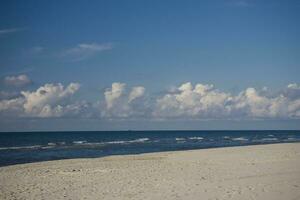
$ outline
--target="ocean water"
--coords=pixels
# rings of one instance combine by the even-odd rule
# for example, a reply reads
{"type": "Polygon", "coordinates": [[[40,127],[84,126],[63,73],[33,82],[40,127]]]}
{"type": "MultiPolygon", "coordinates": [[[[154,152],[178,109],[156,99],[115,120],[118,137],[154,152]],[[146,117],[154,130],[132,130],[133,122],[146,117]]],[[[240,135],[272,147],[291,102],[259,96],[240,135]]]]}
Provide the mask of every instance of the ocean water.
{"type": "Polygon", "coordinates": [[[300,142],[300,131],[274,131],[270,130],[268,131],[112,131],[90,132],[28,132],[0,133],[0,166],[41,161],[75,158],[91,158],[112,155],[137,154],[141,153],[167,151],[198,149],[235,146],[265,144],[300,142]]]}

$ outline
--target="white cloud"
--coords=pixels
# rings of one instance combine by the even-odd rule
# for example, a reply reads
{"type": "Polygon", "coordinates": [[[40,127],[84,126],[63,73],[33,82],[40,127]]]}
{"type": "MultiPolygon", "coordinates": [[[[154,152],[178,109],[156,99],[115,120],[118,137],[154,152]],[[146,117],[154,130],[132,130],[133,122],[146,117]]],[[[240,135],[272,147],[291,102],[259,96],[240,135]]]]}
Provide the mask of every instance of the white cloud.
{"type": "Polygon", "coordinates": [[[24,30],[24,28],[14,28],[10,29],[4,29],[0,30],[0,36],[6,34],[18,32],[24,30]]]}
{"type": "Polygon", "coordinates": [[[15,98],[21,95],[18,94],[20,93],[15,92],[1,91],[0,92],[0,100],[6,99],[10,99],[15,98]]]}
{"type": "Polygon", "coordinates": [[[179,88],[177,93],[170,93],[158,98],[156,101],[156,107],[154,110],[153,115],[156,117],[169,118],[169,117],[173,118],[184,117],[184,116],[193,118],[204,117],[219,117],[227,114],[227,110],[226,103],[230,100],[230,95],[217,90],[213,89],[213,85],[196,84],[194,88],[190,82],[182,84],[179,88]]]}
{"type": "Polygon", "coordinates": [[[105,51],[110,50],[113,48],[113,45],[110,43],[99,44],[95,43],[81,43],[83,44],[79,44],[75,47],[65,50],[62,55],[73,61],[80,61],[91,57],[96,55],[101,52],[105,51]]]}
{"type": "Polygon", "coordinates": [[[6,76],[4,79],[4,83],[9,86],[20,87],[21,87],[31,84],[32,82],[28,76],[23,74],[16,76],[6,76]]]}
{"type": "Polygon", "coordinates": [[[251,0],[231,0],[231,5],[238,7],[249,7],[253,5],[252,3],[254,3],[249,1],[251,0]]]}
{"type": "Polygon", "coordinates": [[[106,103],[107,107],[107,109],[111,109],[116,101],[119,99],[124,92],[126,84],[122,83],[121,83],[116,82],[112,84],[112,87],[107,89],[104,94],[105,96],[106,103]]]}
{"type": "Polygon", "coordinates": [[[30,53],[33,54],[39,54],[45,50],[45,48],[41,46],[34,46],[36,47],[32,47],[30,50],[30,53]]]}
{"type": "Polygon", "coordinates": [[[141,86],[137,86],[139,87],[133,87],[129,95],[128,100],[129,103],[138,98],[143,96],[145,92],[145,88],[141,86]]]}
{"type": "Polygon", "coordinates": [[[299,87],[296,83],[290,83],[292,84],[288,84],[287,88],[290,89],[294,89],[299,90],[300,89],[300,85],[299,87]]]}
{"type": "MultiPolygon", "coordinates": [[[[264,95],[265,89],[261,90],[261,92],[253,88],[248,88],[237,95],[221,92],[213,87],[213,85],[208,85],[198,84],[194,87],[188,82],[178,87],[177,93],[169,93],[164,95],[156,100],[156,105],[152,115],[159,118],[182,118],[205,119],[217,119],[221,118],[228,119],[242,119],[271,118],[292,118],[299,117],[300,109],[300,98],[291,97],[291,92],[281,93],[276,96],[271,97],[264,95]]],[[[300,89],[297,84],[292,84],[286,88],[295,90],[293,94],[300,92],[300,89]]]]}
{"type": "Polygon", "coordinates": [[[20,93],[25,97],[25,99],[24,108],[26,113],[30,115],[45,117],[54,116],[59,116],[63,115],[63,107],[59,104],[61,103],[65,100],[71,96],[79,89],[80,85],[77,83],[70,83],[66,88],[61,84],[53,85],[55,84],[47,84],[39,88],[34,92],[24,91],[20,93]]]}
{"type": "Polygon", "coordinates": [[[24,98],[16,98],[14,99],[5,99],[0,101],[0,114],[7,116],[8,116],[21,117],[19,116],[23,113],[23,109],[22,105],[24,104],[24,98]]]}
{"type": "Polygon", "coordinates": [[[80,50],[78,51],[84,50],[97,51],[101,51],[108,50],[112,49],[112,44],[101,44],[93,43],[89,44],[83,43],[84,44],[79,44],[75,49],[75,51],[80,50]]]}
{"type": "Polygon", "coordinates": [[[296,84],[297,83],[291,83],[293,84],[289,84],[285,89],[284,91],[283,89],[283,95],[291,99],[299,99],[300,97],[300,85],[296,84]]]}
{"type": "Polygon", "coordinates": [[[20,97],[12,99],[0,100],[0,111],[7,113],[13,113],[17,116],[22,117],[59,117],[67,115],[71,113],[78,113],[80,109],[85,107],[86,105],[82,103],[78,102],[71,102],[71,98],[75,92],[79,89],[80,85],[77,83],[72,83],[65,87],[61,84],[46,84],[42,86],[35,91],[32,92],[28,91],[22,91],[20,97]]]}
{"type": "MultiPolygon", "coordinates": [[[[253,88],[247,88],[246,90],[241,92],[238,96],[232,97],[233,101],[231,102],[233,102],[231,106],[232,114],[234,117],[234,114],[238,113],[243,114],[242,117],[259,118],[285,117],[287,117],[287,113],[284,111],[288,110],[284,107],[289,103],[288,101],[285,97],[281,95],[273,97],[264,96],[263,94],[260,94],[260,92],[253,88]]],[[[239,116],[241,115],[236,115],[239,116]]]]}
{"type": "Polygon", "coordinates": [[[114,118],[112,117],[121,118],[126,118],[135,116],[142,115],[145,113],[147,107],[144,103],[145,102],[137,101],[143,96],[145,92],[145,88],[140,86],[134,87],[131,89],[129,93],[127,92],[126,88],[126,84],[116,82],[112,84],[111,88],[107,88],[104,94],[105,98],[106,107],[104,108],[102,112],[102,116],[105,117],[114,118]],[[143,103],[143,105],[139,104],[143,103]]]}
{"type": "Polygon", "coordinates": [[[298,84],[290,84],[284,89],[277,93],[270,93],[265,87],[259,90],[251,87],[247,88],[239,93],[234,95],[230,93],[220,91],[210,84],[203,84],[199,83],[194,85],[189,82],[183,84],[167,92],[160,96],[153,96],[145,95],[145,88],[141,86],[136,86],[128,88],[125,83],[114,82],[104,93],[104,101],[96,102],[76,101],[72,98],[79,89],[80,85],[77,83],[71,83],[65,87],[61,84],[46,84],[33,91],[23,91],[18,94],[14,93],[11,95],[6,92],[2,92],[3,96],[0,100],[0,112],[1,116],[6,115],[16,117],[80,117],[99,117],[105,119],[158,119],[162,120],[175,119],[197,119],[201,120],[230,119],[248,120],[255,119],[300,119],[300,88],[298,84]]]}

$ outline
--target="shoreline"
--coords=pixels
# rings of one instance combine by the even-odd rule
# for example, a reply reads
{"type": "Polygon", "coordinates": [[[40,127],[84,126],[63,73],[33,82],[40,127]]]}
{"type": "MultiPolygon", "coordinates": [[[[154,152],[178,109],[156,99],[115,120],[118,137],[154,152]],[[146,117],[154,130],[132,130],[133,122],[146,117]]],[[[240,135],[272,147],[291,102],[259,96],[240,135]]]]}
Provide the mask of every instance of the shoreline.
{"type": "Polygon", "coordinates": [[[0,167],[0,199],[163,199],[200,199],[240,199],[296,199],[300,197],[300,143],[278,143],[272,144],[240,146],[172,151],[124,155],[115,155],[98,158],[84,158],[57,160],[13,165],[0,167]]]}
{"type": "Polygon", "coordinates": [[[101,156],[102,157],[82,157],[74,158],[56,159],[52,160],[36,161],[25,163],[10,164],[1,166],[0,164],[0,169],[4,167],[7,167],[19,165],[23,165],[39,163],[52,162],[60,161],[77,160],[84,159],[82,160],[109,158],[109,157],[130,156],[136,156],[141,155],[139,156],[150,154],[168,153],[177,152],[185,152],[194,151],[205,150],[216,149],[225,148],[223,149],[230,148],[237,148],[241,147],[258,146],[274,145],[283,144],[300,144],[300,141],[294,142],[284,142],[272,143],[268,143],[260,144],[262,143],[256,144],[246,144],[231,146],[210,147],[202,148],[189,149],[181,150],[174,150],[168,151],[170,150],[162,151],[157,151],[141,153],[118,154],[101,156]]]}

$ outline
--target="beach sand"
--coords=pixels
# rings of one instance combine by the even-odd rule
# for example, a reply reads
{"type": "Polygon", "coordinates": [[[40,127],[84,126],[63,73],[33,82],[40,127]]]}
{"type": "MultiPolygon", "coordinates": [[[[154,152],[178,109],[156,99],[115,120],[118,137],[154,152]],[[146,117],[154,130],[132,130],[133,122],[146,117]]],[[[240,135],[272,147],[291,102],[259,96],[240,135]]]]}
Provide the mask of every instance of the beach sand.
{"type": "Polygon", "coordinates": [[[9,166],[0,168],[0,199],[52,200],[67,199],[95,199],[141,199],[161,199],[165,200],[182,199],[210,199],[214,200],[232,199],[241,200],[245,199],[278,200],[300,200],[300,142],[292,144],[275,144],[198,150],[152,153],[137,155],[113,156],[102,158],[61,160],[9,166]]]}

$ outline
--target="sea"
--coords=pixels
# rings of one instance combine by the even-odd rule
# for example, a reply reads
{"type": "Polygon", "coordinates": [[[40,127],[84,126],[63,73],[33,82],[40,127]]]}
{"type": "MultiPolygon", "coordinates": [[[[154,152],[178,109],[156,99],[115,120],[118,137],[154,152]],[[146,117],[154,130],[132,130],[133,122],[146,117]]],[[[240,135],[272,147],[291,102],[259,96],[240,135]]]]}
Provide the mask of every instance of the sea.
{"type": "Polygon", "coordinates": [[[0,133],[0,166],[4,166],[25,163],[76,158],[95,158],[113,155],[137,154],[153,152],[174,151],[226,147],[251,145],[300,142],[300,131],[290,130],[279,130],[247,131],[185,131],[182,130],[178,131],[99,131],[87,132],[83,131],[69,132],[4,132],[0,133]]]}

